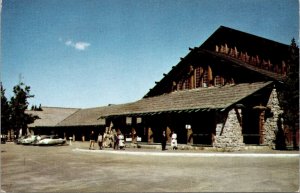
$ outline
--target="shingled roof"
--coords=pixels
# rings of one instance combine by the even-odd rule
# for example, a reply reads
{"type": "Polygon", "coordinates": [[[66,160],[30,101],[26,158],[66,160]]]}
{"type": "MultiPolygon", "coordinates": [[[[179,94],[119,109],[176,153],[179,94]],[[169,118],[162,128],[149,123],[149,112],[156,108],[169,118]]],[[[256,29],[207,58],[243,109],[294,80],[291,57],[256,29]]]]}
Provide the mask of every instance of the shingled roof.
{"type": "Polygon", "coordinates": [[[42,107],[42,111],[26,111],[26,113],[34,115],[36,115],[40,118],[36,120],[35,119],[34,123],[27,125],[30,127],[53,127],[57,125],[60,122],[71,115],[79,110],[80,109],[74,108],[68,108],[50,107],[42,107]]]}
{"type": "Polygon", "coordinates": [[[66,126],[90,126],[105,125],[105,119],[99,117],[103,116],[107,116],[112,114],[116,114],[119,112],[123,112],[126,108],[127,106],[131,104],[132,103],[126,103],[128,104],[112,105],[107,106],[92,108],[82,109],[73,114],[57,124],[57,126],[65,127],[66,126]]]}
{"type": "Polygon", "coordinates": [[[157,114],[167,112],[167,113],[174,112],[194,112],[210,110],[220,110],[225,109],[231,106],[252,94],[272,84],[272,81],[265,82],[245,83],[233,85],[226,85],[221,87],[217,87],[201,88],[196,89],[179,91],[154,97],[144,98],[134,103],[128,104],[119,109],[118,113],[112,113],[105,115],[99,116],[103,118],[105,117],[116,116],[136,116],[157,114]]]}
{"type": "Polygon", "coordinates": [[[272,81],[266,82],[247,83],[232,85],[227,85],[220,87],[198,88],[196,89],[179,91],[154,97],[144,98],[135,102],[123,104],[84,109],[61,108],[47,107],[43,107],[43,111],[27,111],[34,115],[38,115],[41,119],[37,119],[34,123],[29,125],[29,127],[54,127],[89,126],[105,125],[105,118],[119,116],[141,116],[158,114],[162,113],[183,112],[193,112],[225,109],[237,103],[247,97],[268,86],[272,85],[272,81]]]}

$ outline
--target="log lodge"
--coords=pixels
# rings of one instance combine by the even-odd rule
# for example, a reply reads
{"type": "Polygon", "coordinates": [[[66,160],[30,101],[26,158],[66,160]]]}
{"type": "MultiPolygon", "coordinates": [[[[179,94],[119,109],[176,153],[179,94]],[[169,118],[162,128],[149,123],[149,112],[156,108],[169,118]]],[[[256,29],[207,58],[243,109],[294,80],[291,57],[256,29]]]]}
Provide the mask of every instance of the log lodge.
{"type": "MultiPolygon", "coordinates": [[[[256,145],[273,147],[277,132],[283,125],[279,124],[281,111],[278,95],[278,88],[290,69],[287,62],[290,46],[226,27],[221,26],[199,47],[189,48],[189,53],[179,61],[177,65],[173,66],[169,73],[163,74],[163,78],[139,100],[131,103],[86,109],[72,109],[56,108],[56,113],[47,113],[54,108],[44,107],[40,115],[41,119],[30,125],[30,129],[36,133],[43,134],[51,132],[66,137],[72,137],[77,140],[88,140],[89,132],[93,130],[104,132],[112,128],[126,135],[130,135],[135,142],[138,135],[144,143],[160,143],[162,130],[169,134],[173,131],[178,134],[178,144],[185,144],[226,148],[240,149],[248,145],[256,145]],[[53,118],[62,113],[63,120],[53,118]],[[46,124],[48,119],[53,121],[46,124]]],[[[287,130],[287,142],[292,139],[291,132],[287,130]]]]}

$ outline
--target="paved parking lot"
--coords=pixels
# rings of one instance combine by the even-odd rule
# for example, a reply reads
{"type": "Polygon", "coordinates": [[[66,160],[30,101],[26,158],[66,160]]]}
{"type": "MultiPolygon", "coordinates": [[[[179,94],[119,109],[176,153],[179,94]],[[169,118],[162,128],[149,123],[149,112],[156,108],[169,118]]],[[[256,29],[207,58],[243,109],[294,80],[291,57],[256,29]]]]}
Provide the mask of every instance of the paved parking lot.
{"type": "Polygon", "coordinates": [[[48,146],[44,147],[16,145],[12,143],[1,144],[1,190],[7,192],[139,192],[143,191],[152,192],[215,192],[219,191],[234,192],[294,192],[299,190],[299,156],[293,152],[274,152],[276,156],[271,156],[270,152],[266,152],[269,156],[254,157],[246,152],[242,152],[243,156],[236,156],[232,153],[217,153],[218,156],[201,156],[202,151],[194,152],[196,156],[188,156],[192,152],[186,151],[176,151],[176,155],[170,150],[163,152],[159,150],[137,149],[115,150],[110,149],[102,150],[88,150],[88,143],[75,142],[72,146],[48,146]]]}

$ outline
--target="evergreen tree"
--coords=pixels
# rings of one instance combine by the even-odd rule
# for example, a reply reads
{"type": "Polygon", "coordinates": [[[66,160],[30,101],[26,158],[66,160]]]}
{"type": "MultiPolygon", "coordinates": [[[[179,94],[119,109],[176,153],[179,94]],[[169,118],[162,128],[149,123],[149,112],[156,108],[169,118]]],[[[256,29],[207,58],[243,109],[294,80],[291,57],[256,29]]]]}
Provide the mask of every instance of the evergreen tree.
{"type": "Polygon", "coordinates": [[[288,71],[287,76],[284,82],[281,94],[281,99],[283,111],[284,124],[289,126],[293,133],[293,146],[296,150],[297,148],[296,133],[297,129],[299,129],[299,95],[299,50],[298,45],[297,47],[294,37],[291,42],[290,48],[289,51],[289,60],[287,61],[288,71]]]}
{"type": "Polygon", "coordinates": [[[7,134],[7,131],[11,128],[10,121],[10,116],[11,112],[10,108],[9,103],[5,95],[5,90],[2,85],[2,82],[1,85],[1,117],[1,134],[7,134]]]}
{"type": "Polygon", "coordinates": [[[34,95],[30,95],[30,87],[25,85],[24,83],[20,83],[13,88],[14,95],[11,99],[10,101],[11,113],[11,118],[12,128],[16,136],[18,136],[20,128],[21,130],[22,128],[22,135],[26,134],[28,124],[33,123],[35,119],[39,118],[37,117],[26,113],[25,110],[27,110],[28,104],[29,104],[27,100],[30,98],[34,97],[34,95]]]}

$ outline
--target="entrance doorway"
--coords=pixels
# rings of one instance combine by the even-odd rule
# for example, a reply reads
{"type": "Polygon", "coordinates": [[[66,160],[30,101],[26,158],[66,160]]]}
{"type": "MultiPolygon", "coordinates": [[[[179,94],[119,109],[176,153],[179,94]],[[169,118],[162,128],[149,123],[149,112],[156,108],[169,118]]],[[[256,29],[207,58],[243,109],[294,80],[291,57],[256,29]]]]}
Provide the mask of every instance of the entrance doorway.
{"type": "Polygon", "coordinates": [[[253,144],[258,145],[262,143],[261,138],[261,132],[263,128],[263,119],[261,116],[262,113],[261,110],[255,109],[243,109],[242,113],[243,121],[242,127],[243,133],[243,139],[245,144],[253,144]]]}

